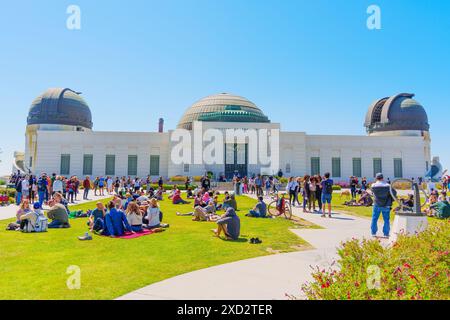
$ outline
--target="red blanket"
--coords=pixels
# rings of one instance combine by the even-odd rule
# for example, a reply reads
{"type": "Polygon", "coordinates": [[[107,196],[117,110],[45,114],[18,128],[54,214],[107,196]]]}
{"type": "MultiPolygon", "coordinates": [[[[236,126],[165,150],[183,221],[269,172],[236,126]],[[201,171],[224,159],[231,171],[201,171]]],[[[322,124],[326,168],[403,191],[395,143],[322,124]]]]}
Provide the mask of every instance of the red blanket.
{"type": "Polygon", "coordinates": [[[128,232],[124,232],[126,233],[122,236],[116,238],[127,239],[132,239],[137,238],[143,236],[149,235],[155,233],[153,230],[145,230],[144,231],[137,233],[133,233],[135,234],[128,232]]]}

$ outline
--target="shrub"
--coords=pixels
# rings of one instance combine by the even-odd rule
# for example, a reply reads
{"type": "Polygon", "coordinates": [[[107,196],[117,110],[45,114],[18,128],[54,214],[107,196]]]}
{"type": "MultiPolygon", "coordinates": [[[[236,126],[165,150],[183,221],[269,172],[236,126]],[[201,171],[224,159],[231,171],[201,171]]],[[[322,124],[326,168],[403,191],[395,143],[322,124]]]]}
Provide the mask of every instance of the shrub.
{"type": "Polygon", "coordinates": [[[282,178],[279,178],[279,182],[282,184],[287,184],[288,182],[288,178],[284,177],[280,177],[282,178]]]}
{"type": "MultiPolygon", "coordinates": [[[[173,190],[174,186],[177,185],[178,189],[182,191],[186,190],[184,183],[182,184],[163,184],[163,188],[165,191],[172,190],[173,190]]],[[[158,184],[151,184],[150,186],[155,190],[159,188],[158,184]]],[[[197,186],[198,185],[191,184],[190,186],[192,190],[196,188],[197,186]]],[[[146,189],[146,185],[141,186],[145,189],[146,189]]]]}
{"type": "Polygon", "coordinates": [[[0,189],[0,194],[4,194],[11,198],[15,198],[16,196],[16,190],[13,188],[6,188],[4,189],[0,189]]]}
{"type": "Polygon", "coordinates": [[[184,182],[186,178],[186,176],[177,175],[177,176],[170,177],[169,180],[172,182],[184,182]]]}
{"type": "Polygon", "coordinates": [[[423,299],[450,299],[449,279],[450,261],[448,246],[450,239],[450,220],[446,221],[433,221],[426,232],[410,236],[399,235],[398,241],[391,247],[385,247],[377,240],[368,240],[360,241],[356,239],[343,243],[338,250],[340,270],[333,270],[332,266],[328,271],[317,268],[312,274],[314,281],[301,286],[308,299],[328,300],[333,299],[379,299],[394,300],[423,299]],[[379,270],[379,287],[373,288],[370,274],[376,274],[379,270]],[[373,269],[375,273],[370,273],[373,269]]]}
{"type": "Polygon", "coordinates": [[[6,181],[2,180],[0,180],[0,186],[2,186],[6,185],[6,181]]]}
{"type": "Polygon", "coordinates": [[[333,185],[332,188],[334,190],[340,190],[343,188],[339,185],[333,185]]]}

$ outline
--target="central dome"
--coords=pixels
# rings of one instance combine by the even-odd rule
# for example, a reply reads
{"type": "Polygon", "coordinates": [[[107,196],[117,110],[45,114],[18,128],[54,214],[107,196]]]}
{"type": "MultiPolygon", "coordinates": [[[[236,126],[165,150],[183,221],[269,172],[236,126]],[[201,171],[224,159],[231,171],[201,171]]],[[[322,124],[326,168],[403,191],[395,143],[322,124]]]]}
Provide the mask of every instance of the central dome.
{"type": "Polygon", "coordinates": [[[247,122],[266,123],[270,122],[267,116],[253,103],[247,99],[242,97],[226,93],[220,93],[222,94],[213,95],[206,97],[196,102],[189,108],[186,111],[179,122],[177,127],[192,130],[192,122],[197,121],[224,122],[247,122]]]}

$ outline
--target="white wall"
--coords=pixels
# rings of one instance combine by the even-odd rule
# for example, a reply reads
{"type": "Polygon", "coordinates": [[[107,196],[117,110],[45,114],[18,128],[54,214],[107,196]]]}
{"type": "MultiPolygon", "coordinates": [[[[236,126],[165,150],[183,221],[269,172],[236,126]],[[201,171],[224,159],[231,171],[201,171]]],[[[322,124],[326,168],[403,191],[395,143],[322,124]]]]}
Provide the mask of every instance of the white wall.
{"type": "Polygon", "coordinates": [[[35,172],[37,174],[42,172],[53,173],[60,173],[60,166],[61,154],[71,154],[70,175],[75,175],[82,176],[83,166],[83,154],[93,154],[93,176],[105,175],[106,154],[114,154],[116,157],[116,176],[128,176],[128,155],[138,155],[138,176],[143,177],[149,175],[150,165],[150,155],[160,155],[160,175],[164,176],[168,176],[168,157],[169,137],[168,133],[110,132],[79,132],[37,131],[37,152],[35,172]]]}
{"type": "Polygon", "coordinates": [[[421,137],[417,136],[344,136],[306,135],[306,150],[307,154],[306,165],[306,172],[310,174],[310,158],[314,156],[320,156],[320,162],[321,172],[331,172],[331,158],[338,155],[341,159],[341,178],[347,180],[353,173],[353,167],[352,158],[359,157],[362,159],[362,175],[369,179],[373,179],[373,158],[382,158],[382,171],[386,177],[394,178],[394,158],[402,158],[403,176],[406,178],[424,176],[425,170],[426,155],[424,149],[428,142],[421,137]]]}
{"type": "MultiPolygon", "coordinates": [[[[42,172],[53,173],[60,173],[60,166],[61,154],[71,154],[70,174],[81,176],[83,167],[83,154],[93,154],[93,176],[105,175],[105,155],[110,154],[116,155],[116,176],[128,176],[128,155],[138,155],[138,176],[143,177],[149,175],[150,165],[150,155],[160,155],[160,175],[167,177],[178,175],[201,175],[206,171],[212,171],[217,174],[225,171],[223,165],[189,165],[189,172],[184,172],[184,166],[174,164],[170,158],[171,148],[175,143],[170,141],[170,132],[163,133],[137,132],[104,132],[44,131],[38,130],[36,138],[37,152],[34,160],[35,166],[34,173],[38,174],[42,172]]],[[[308,135],[303,132],[280,132],[279,166],[287,176],[300,176],[311,172],[310,159],[315,156],[320,157],[320,172],[332,172],[331,157],[341,157],[341,177],[335,177],[346,181],[353,173],[352,158],[357,157],[362,159],[362,175],[370,179],[373,175],[373,158],[382,158],[382,168],[386,177],[394,177],[393,158],[402,158],[403,166],[403,174],[406,178],[423,176],[425,172],[425,164],[429,148],[428,140],[418,136],[360,136],[308,135]],[[286,173],[286,164],[290,164],[291,172],[286,173]]],[[[236,123],[227,123],[211,122],[204,124],[203,129],[216,128],[222,130],[233,128],[278,129],[280,124],[236,123]]],[[[259,170],[259,166],[248,166],[249,173],[259,170]]],[[[29,153],[24,157],[28,162],[29,153]]]]}

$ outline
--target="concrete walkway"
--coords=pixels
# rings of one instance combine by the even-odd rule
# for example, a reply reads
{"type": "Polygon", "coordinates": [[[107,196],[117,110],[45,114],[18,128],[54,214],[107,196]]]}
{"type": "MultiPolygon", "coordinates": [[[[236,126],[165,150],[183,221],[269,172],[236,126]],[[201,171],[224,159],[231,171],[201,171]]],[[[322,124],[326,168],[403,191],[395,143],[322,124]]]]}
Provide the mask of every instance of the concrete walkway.
{"type": "Polygon", "coordinates": [[[294,208],[294,214],[324,228],[325,229],[292,229],[291,231],[311,244],[316,249],[312,250],[272,255],[234,262],[192,272],[161,281],[135,291],[118,298],[120,300],[138,300],[171,299],[177,300],[192,299],[205,300],[209,299],[226,300],[237,299],[241,300],[286,299],[286,294],[293,295],[299,298],[304,298],[300,289],[302,284],[311,280],[311,266],[329,267],[337,258],[336,249],[342,241],[353,238],[370,238],[370,221],[371,220],[341,213],[334,213],[332,218],[323,218],[318,214],[303,213],[300,208],[294,208]]]}
{"type": "MultiPolygon", "coordinates": [[[[11,205],[4,207],[0,207],[0,220],[3,220],[12,218],[16,216],[16,213],[18,209],[18,206],[14,204],[15,205],[11,205]]],[[[95,196],[92,194],[89,195],[89,200],[80,200],[80,199],[73,204],[69,204],[69,207],[75,205],[82,204],[87,202],[99,200],[107,198],[112,197],[112,195],[100,196],[95,196]]],[[[80,193],[78,198],[82,198],[82,193],[80,193]]],[[[44,209],[48,209],[48,208],[44,206],[44,209]]]]}

